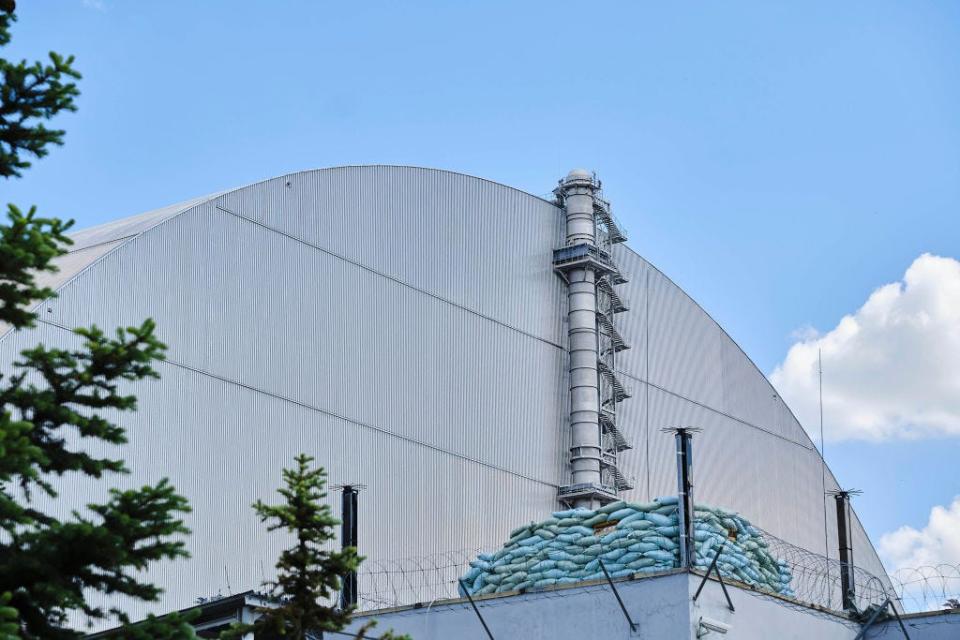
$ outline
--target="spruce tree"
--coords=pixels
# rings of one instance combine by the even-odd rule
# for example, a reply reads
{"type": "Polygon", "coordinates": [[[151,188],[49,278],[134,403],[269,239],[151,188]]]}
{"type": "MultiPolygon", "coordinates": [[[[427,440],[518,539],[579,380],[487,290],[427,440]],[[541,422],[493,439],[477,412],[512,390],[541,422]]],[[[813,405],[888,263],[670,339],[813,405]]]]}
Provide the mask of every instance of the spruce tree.
{"type": "MultiPolygon", "coordinates": [[[[120,596],[149,602],[156,600],[162,591],[143,579],[142,572],[157,561],[185,557],[183,514],[189,511],[187,502],[166,480],[137,489],[111,490],[109,499],[61,517],[57,486],[79,476],[97,479],[129,472],[121,458],[91,453],[87,445],[121,445],[126,442],[125,430],[108,416],[136,410],[136,398],[122,390],[126,385],[157,376],[152,364],[163,357],[165,346],[154,336],[155,324],[149,321],[108,334],[94,326],[74,331],[83,346],[71,349],[38,346],[24,351],[11,369],[0,373],[0,637],[51,640],[82,638],[83,633],[70,628],[71,617],[81,613],[91,619],[127,619],[116,604],[120,596]]],[[[0,177],[16,177],[31,164],[27,158],[44,156],[49,146],[62,144],[63,131],[47,129],[44,122],[58,113],[75,109],[78,73],[73,69],[73,58],[51,53],[49,64],[0,61],[0,177]]],[[[34,207],[24,212],[12,204],[8,206],[9,222],[0,227],[0,331],[20,331],[36,325],[35,305],[56,294],[36,282],[37,274],[56,271],[55,259],[65,253],[71,241],[65,234],[71,223],[38,216],[34,207]]],[[[179,639],[194,637],[180,616],[149,620],[156,637],[179,639]]],[[[14,4],[13,0],[0,0],[0,46],[9,43],[14,4]]],[[[119,637],[138,637],[124,629],[119,637]]]]}
{"type": "Polygon", "coordinates": [[[336,538],[335,527],[339,523],[323,500],[328,495],[324,492],[326,472],[321,468],[311,468],[312,457],[302,454],[295,458],[295,467],[282,472],[284,486],[277,490],[284,500],[280,505],[269,505],[259,500],[252,506],[262,522],[268,523],[268,531],[284,530],[294,536],[295,544],[281,553],[277,562],[277,579],[266,584],[268,594],[278,605],[273,608],[264,608],[253,625],[236,628],[225,637],[236,637],[251,630],[255,631],[257,638],[280,638],[296,640],[318,637],[321,631],[340,630],[349,623],[351,610],[338,609],[334,604],[340,588],[340,576],[357,569],[360,559],[352,547],[337,552],[324,548],[336,538]]]}
{"type": "MultiPolygon", "coordinates": [[[[255,624],[237,625],[223,635],[223,639],[238,638],[253,630],[257,639],[310,640],[321,637],[323,631],[340,631],[349,624],[354,607],[340,608],[336,607],[343,574],[356,571],[362,560],[353,547],[337,551],[328,548],[336,538],[336,526],[341,523],[332,515],[330,507],[324,502],[326,473],[322,467],[312,468],[313,457],[301,454],[294,459],[296,467],[283,470],[283,485],[278,491],[284,501],[277,505],[268,505],[258,500],[252,507],[263,522],[268,524],[268,531],[284,530],[294,538],[294,545],[282,552],[276,565],[277,579],[266,584],[268,595],[275,603],[274,607],[260,609],[255,624]]],[[[397,637],[388,632],[380,638],[384,640],[403,640],[407,636],[397,637]]],[[[356,637],[362,639],[374,624],[369,624],[356,637]]]]}

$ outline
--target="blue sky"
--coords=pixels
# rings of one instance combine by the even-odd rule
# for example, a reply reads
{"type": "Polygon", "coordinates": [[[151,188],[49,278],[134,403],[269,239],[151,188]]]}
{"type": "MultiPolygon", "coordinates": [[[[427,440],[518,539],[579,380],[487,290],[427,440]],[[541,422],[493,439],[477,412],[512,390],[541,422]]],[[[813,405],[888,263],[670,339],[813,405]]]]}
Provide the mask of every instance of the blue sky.
{"type": "MultiPolygon", "coordinates": [[[[948,2],[705,2],[681,8],[668,3],[514,3],[136,2],[128,0],[22,2],[9,55],[35,57],[52,48],[76,54],[83,78],[79,112],[60,119],[68,142],[17,180],[3,183],[3,201],[39,205],[43,213],[75,218],[81,227],[294,170],[342,164],[398,163],[441,167],[479,175],[544,195],[567,170],[578,165],[598,171],[635,248],[680,284],[709,311],[767,374],[783,362],[803,326],[827,333],[882,285],[899,281],[921,253],[960,259],[960,4],[948,2]]],[[[934,505],[948,505],[960,491],[960,439],[948,428],[929,436],[827,442],[827,457],[843,484],[866,490],[857,507],[874,539],[902,525],[923,528],[934,505]]]]}

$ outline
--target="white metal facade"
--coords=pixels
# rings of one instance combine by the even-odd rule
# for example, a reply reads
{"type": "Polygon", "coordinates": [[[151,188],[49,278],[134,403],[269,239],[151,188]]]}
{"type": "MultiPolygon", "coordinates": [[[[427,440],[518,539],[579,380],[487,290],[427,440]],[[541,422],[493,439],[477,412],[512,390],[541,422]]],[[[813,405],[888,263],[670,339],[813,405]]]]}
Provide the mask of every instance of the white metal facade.
{"type": "MultiPolygon", "coordinates": [[[[301,451],[314,455],[335,483],[360,483],[360,552],[372,559],[401,558],[496,545],[516,526],[555,509],[557,488],[568,480],[569,413],[565,285],[552,269],[552,251],[564,238],[564,215],[553,203],[499,184],[442,170],[369,165],[300,172],[79,233],[77,245],[54,280],[60,297],[42,305],[38,329],[0,338],[4,370],[19,350],[36,343],[70,344],[69,328],[95,323],[108,328],[155,318],[169,351],[158,381],[139,386],[140,411],[122,418],[131,439],[124,453],[134,473],[122,482],[137,485],[167,476],[192,503],[190,561],[156,568],[151,577],[168,591],[159,611],[190,605],[196,597],[254,588],[269,574],[282,540],[264,531],[249,506],[257,497],[271,500],[283,468],[301,451]]],[[[820,455],[763,375],[718,325],[676,285],[627,247],[618,246],[614,257],[629,281],[620,291],[631,310],[622,316],[621,331],[632,347],[617,362],[633,397],[622,408],[621,428],[635,448],[621,454],[621,465],[637,480],[628,500],[675,493],[674,440],[659,429],[686,424],[705,429],[694,441],[695,499],[738,510],[760,526],[799,546],[823,553],[825,545],[820,455]]],[[[854,522],[855,563],[880,576],[883,569],[858,520],[854,522]]],[[[85,483],[66,483],[62,490],[70,499],[88,501],[99,492],[85,483]]],[[[827,508],[830,555],[837,556],[833,501],[827,508]]],[[[837,487],[828,471],[827,490],[837,487]]]]}

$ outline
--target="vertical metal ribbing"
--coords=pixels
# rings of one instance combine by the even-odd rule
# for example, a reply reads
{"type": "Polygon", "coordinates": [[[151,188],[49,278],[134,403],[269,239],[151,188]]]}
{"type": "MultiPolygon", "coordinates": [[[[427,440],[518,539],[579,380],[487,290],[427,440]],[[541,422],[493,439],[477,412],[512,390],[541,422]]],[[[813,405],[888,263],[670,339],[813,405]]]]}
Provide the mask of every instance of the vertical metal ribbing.
{"type": "MultiPolygon", "coordinates": [[[[589,267],[570,271],[568,277],[568,329],[570,362],[569,366],[571,398],[571,452],[572,484],[601,485],[601,437],[599,421],[599,399],[596,271],[589,267]]],[[[566,216],[566,245],[583,244],[596,246],[596,224],[594,214],[594,199],[595,185],[592,175],[583,170],[573,170],[564,180],[561,187],[566,216]]],[[[595,507],[596,498],[584,497],[574,502],[578,506],[595,507]]]]}

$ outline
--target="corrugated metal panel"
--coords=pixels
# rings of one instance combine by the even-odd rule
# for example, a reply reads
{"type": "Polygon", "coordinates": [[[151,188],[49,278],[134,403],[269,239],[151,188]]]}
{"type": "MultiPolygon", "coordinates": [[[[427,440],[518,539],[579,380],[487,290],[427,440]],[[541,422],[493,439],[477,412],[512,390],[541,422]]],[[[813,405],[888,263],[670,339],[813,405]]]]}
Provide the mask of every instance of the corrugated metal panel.
{"type": "Polygon", "coordinates": [[[648,378],[651,383],[709,406],[722,407],[722,371],[720,366],[721,340],[722,332],[688,296],[684,295],[670,280],[655,270],[650,276],[649,305],[649,336],[648,348],[650,352],[648,378]]]}
{"type": "MultiPolygon", "coordinates": [[[[630,281],[620,289],[631,299],[630,312],[618,316],[618,326],[629,344],[645,346],[645,358],[633,353],[617,362],[635,394],[618,409],[634,442],[643,442],[645,466],[631,497],[666,495],[676,493],[674,437],[660,432],[660,428],[687,425],[704,429],[694,440],[694,476],[696,499],[738,510],[757,524],[791,543],[818,553],[837,557],[836,517],[832,498],[826,506],[826,542],[824,532],[824,486],[821,476],[821,460],[812,442],[764,376],[708,315],[675,284],[628,249],[619,247],[613,256],[630,281]],[[637,435],[640,412],[644,414],[646,440],[637,435]],[[640,297],[641,306],[631,300],[640,297]]],[[[852,525],[859,551],[855,553],[857,565],[878,576],[884,571],[858,520],[852,525]]],[[[638,467],[638,451],[621,453],[623,467],[632,474],[638,467]]],[[[830,472],[826,473],[826,491],[838,487],[830,472]]]]}
{"type": "MultiPolygon", "coordinates": [[[[553,510],[568,442],[561,434],[567,391],[560,343],[562,284],[552,271],[551,256],[562,221],[552,205],[500,185],[451,173],[399,168],[349,169],[301,174],[256,185],[201,204],[130,239],[91,266],[61,291],[44,320],[66,327],[94,323],[109,327],[156,318],[161,338],[169,344],[169,361],[160,366],[163,381],[140,386],[141,411],[125,418],[132,440],[125,453],[135,473],[120,482],[130,486],[168,476],[192,502],[190,562],[161,566],[151,573],[168,594],[156,611],[189,605],[197,597],[255,587],[270,570],[283,539],[265,533],[248,506],[257,497],[269,499],[280,482],[280,470],[299,450],[315,455],[334,481],[366,484],[362,497],[361,550],[372,559],[408,557],[495,544],[517,523],[553,510]]],[[[2,343],[2,353],[42,335],[49,345],[72,340],[67,330],[50,324],[2,343]]],[[[73,496],[79,503],[92,488],[80,482],[73,496]]]]}
{"type": "MultiPolygon", "coordinates": [[[[136,485],[168,474],[195,505],[191,517],[193,561],[157,568],[156,580],[169,591],[159,610],[187,605],[204,595],[253,587],[266,575],[283,540],[265,534],[248,507],[256,497],[269,498],[295,451],[311,452],[329,471],[332,482],[362,482],[360,539],[363,553],[374,559],[409,557],[495,544],[517,523],[540,517],[554,508],[556,485],[565,481],[569,440],[564,287],[551,268],[552,249],[562,241],[563,219],[551,204],[501,185],[448,172],[396,167],[345,168],[301,173],[227,193],[174,217],[164,214],[93,234],[102,240],[151,228],[104,253],[61,291],[38,329],[0,341],[0,363],[39,339],[52,345],[76,340],[63,328],[95,322],[106,328],[156,317],[171,360],[161,366],[163,380],[140,387],[141,412],[123,419],[133,434],[127,452],[135,473],[121,482],[136,485]]],[[[661,428],[685,424],[704,428],[695,441],[697,499],[734,508],[787,541],[823,552],[823,508],[819,457],[787,408],[728,336],[680,289],[629,249],[617,246],[615,258],[631,281],[620,289],[630,308],[617,322],[631,347],[616,363],[633,395],[620,408],[621,427],[635,448],[621,454],[622,467],[638,481],[627,497],[643,499],[675,492],[674,442],[661,428]]],[[[78,482],[64,490],[78,501],[101,490],[78,482]]],[[[856,562],[879,571],[875,553],[861,546],[856,562]]],[[[867,540],[856,522],[857,545],[867,540]]],[[[73,273],[86,262],[76,255],[73,273]]],[[[828,508],[827,529],[836,530],[828,508]]]]}

